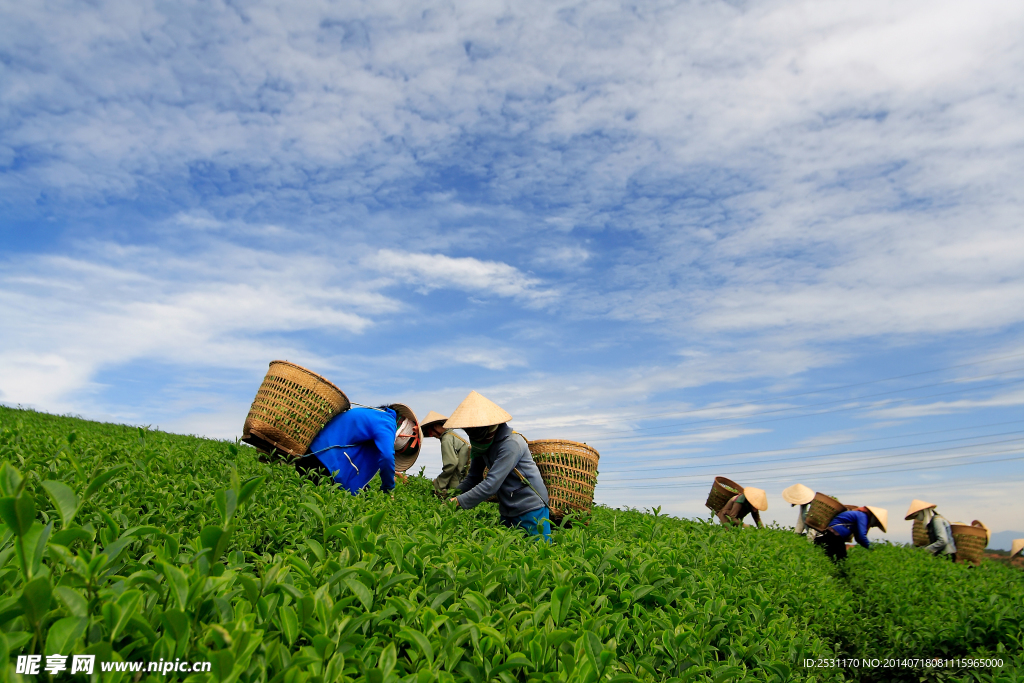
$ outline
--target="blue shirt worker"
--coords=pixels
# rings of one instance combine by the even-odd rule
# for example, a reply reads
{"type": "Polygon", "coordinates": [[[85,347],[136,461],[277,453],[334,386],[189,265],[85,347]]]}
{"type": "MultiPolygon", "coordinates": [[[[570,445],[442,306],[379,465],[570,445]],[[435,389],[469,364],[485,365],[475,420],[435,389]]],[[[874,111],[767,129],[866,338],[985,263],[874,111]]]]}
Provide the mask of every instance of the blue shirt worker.
{"type": "Polygon", "coordinates": [[[867,538],[868,530],[873,526],[880,528],[884,533],[887,529],[887,510],[872,506],[867,506],[839,513],[830,521],[828,529],[815,539],[815,543],[824,547],[827,554],[835,562],[846,559],[847,555],[846,543],[853,538],[860,545],[866,549],[870,549],[870,543],[867,538]]]}
{"type": "Polygon", "coordinates": [[[911,503],[905,518],[908,521],[914,519],[918,520],[924,525],[929,537],[929,545],[924,547],[935,556],[943,555],[955,561],[957,549],[953,537],[950,523],[936,511],[936,505],[914,498],[911,503]]]}
{"type": "Polygon", "coordinates": [[[419,428],[414,414],[403,404],[376,408],[353,408],[332,418],[310,444],[309,453],[303,460],[315,459],[330,473],[336,483],[353,494],[357,493],[369,483],[379,471],[382,491],[391,491],[395,485],[395,454],[416,455],[420,447],[419,428]]]}
{"type": "Polygon", "coordinates": [[[523,528],[529,536],[539,536],[551,543],[549,500],[548,491],[523,436],[516,433],[505,423],[512,419],[511,415],[473,390],[444,423],[445,429],[462,428],[470,439],[471,461],[468,474],[459,484],[460,495],[448,499],[462,509],[471,509],[496,494],[502,523],[511,528],[523,528]]]}

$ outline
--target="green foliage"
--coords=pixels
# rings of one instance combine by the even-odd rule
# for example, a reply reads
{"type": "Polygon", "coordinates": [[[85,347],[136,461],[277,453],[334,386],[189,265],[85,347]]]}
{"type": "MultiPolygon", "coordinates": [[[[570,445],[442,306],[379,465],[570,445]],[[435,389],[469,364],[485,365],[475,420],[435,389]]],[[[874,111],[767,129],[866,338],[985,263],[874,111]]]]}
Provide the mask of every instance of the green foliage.
{"type": "MultiPolygon", "coordinates": [[[[212,662],[211,673],[190,675],[189,681],[320,683],[354,680],[391,681],[788,681],[855,680],[858,671],[804,668],[804,659],[836,658],[866,645],[849,634],[863,611],[884,620],[816,549],[786,529],[745,530],[629,510],[597,509],[570,529],[555,530],[555,545],[536,543],[499,525],[494,505],[460,511],[434,500],[429,480],[413,476],[391,496],[370,490],[354,497],[328,483],[303,479],[292,468],[260,462],[253,449],[235,444],[0,408],[0,596],[0,649],[11,653],[97,654],[99,660],[182,660],[212,662]]],[[[972,652],[1019,648],[1020,632],[1005,624],[1019,612],[1000,612],[1003,626],[971,642],[972,652]]],[[[961,577],[981,593],[992,592],[987,567],[961,577]]],[[[1020,593],[1020,578],[1006,573],[1002,590],[1020,593]]],[[[968,634],[991,627],[972,622],[968,634]]],[[[164,680],[146,673],[140,680],[164,680]]]]}
{"type": "Polygon", "coordinates": [[[858,627],[848,634],[850,652],[859,657],[882,658],[898,655],[926,658],[955,659],[959,658],[978,659],[1000,658],[1006,663],[998,675],[1006,678],[991,678],[989,672],[975,667],[953,667],[935,672],[925,667],[886,672],[886,676],[866,679],[879,681],[960,680],[1024,680],[1024,662],[1020,656],[1024,639],[1024,592],[1021,570],[987,560],[978,568],[933,557],[924,549],[873,543],[872,552],[851,552],[845,571],[859,614],[858,627]]]}

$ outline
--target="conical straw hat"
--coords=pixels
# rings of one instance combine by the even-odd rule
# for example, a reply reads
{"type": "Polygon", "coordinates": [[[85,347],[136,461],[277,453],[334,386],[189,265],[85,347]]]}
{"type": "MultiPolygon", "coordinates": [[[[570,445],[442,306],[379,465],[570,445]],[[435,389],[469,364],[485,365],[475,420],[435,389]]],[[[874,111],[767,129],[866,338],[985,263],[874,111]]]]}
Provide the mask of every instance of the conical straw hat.
{"type": "Polygon", "coordinates": [[[904,520],[909,520],[920,511],[931,508],[935,508],[936,505],[915,498],[911,503],[904,520]]]}
{"type": "Polygon", "coordinates": [[[970,526],[974,526],[983,529],[986,533],[987,542],[990,541],[991,533],[987,526],[983,523],[978,520],[973,520],[970,526]]]}
{"type": "Polygon", "coordinates": [[[449,429],[456,428],[469,428],[490,426],[508,422],[513,417],[497,405],[477,392],[472,390],[446,421],[444,427],[449,429]]]}
{"type": "Polygon", "coordinates": [[[1022,552],[1024,549],[1024,539],[1015,539],[1012,543],[1011,553],[1010,554],[1011,558],[1022,552]]]}
{"type": "Polygon", "coordinates": [[[802,505],[810,503],[815,498],[815,492],[809,488],[801,484],[797,483],[783,490],[782,497],[788,502],[795,505],[802,505]]]}
{"type": "Polygon", "coordinates": [[[416,443],[414,447],[403,452],[395,455],[395,468],[396,472],[404,472],[410,468],[417,460],[422,444],[422,435],[417,418],[411,409],[405,404],[396,403],[386,406],[396,412],[400,419],[405,418],[410,420],[416,424],[417,436],[416,443]]]}
{"type": "Polygon", "coordinates": [[[887,519],[888,513],[886,509],[872,506],[865,506],[867,510],[869,510],[879,523],[883,532],[887,532],[887,519]]]}
{"type": "Polygon", "coordinates": [[[768,508],[768,502],[766,492],[762,489],[748,486],[743,488],[743,494],[748,502],[755,508],[760,511],[766,511],[768,508]]]}
{"type": "Polygon", "coordinates": [[[442,422],[448,419],[446,416],[431,410],[428,413],[420,425],[421,429],[425,430],[429,426],[437,422],[442,422]]]}

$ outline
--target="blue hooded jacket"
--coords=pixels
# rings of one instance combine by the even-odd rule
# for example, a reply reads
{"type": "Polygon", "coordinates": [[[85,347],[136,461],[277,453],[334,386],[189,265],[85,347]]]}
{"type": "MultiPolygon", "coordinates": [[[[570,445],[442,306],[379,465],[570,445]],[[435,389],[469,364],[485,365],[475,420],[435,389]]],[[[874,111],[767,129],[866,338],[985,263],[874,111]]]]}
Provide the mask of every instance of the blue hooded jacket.
{"type": "Polygon", "coordinates": [[[376,473],[380,472],[382,491],[388,491],[394,488],[395,469],[394,448],[397,429],[396,412],[391,409],[353,408],[334,417],[312,441],[308,450],[331,472],[334,479],[340,486],[355,494],[369,483],[376,473]]]}
{"type": "Polygon", "coordinates": [[[852,510],[840,513],[832,519],[829,525],[844,541],[848,541],[852,535],[858,544],[865,548],[871,548],[867,536],[871,521],[869,514],[858,510],[852,510]]]}

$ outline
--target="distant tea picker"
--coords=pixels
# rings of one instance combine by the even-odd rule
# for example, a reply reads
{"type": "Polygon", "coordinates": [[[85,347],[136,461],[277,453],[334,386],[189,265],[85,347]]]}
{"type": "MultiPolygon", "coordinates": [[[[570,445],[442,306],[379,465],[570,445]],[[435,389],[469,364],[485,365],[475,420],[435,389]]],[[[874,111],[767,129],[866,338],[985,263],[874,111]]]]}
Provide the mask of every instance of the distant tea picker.
{"type": "Polygon", "coordinates": [[[283,361],[272,361],[245,422],[242,440],[267,453],[277,451],[293,456],[296,467],[302,470],[319,469],[330,475],[338,485],[355,494],[379,474],[383,491],[394,489],[396,471],[403,472],[415,462],[421,448],[421,436],[416,416],[407,405],[396,403],[373,408],[364,406],[354,408],[345,394],[326,379],[299,366],[283,361]]]}
{"type": "Polygon", "coordinates": [[[470,457],[470,445],[452,430],[445,427],[446,416],[431,410],[421,424],[421,430],[424,438],[432,437],[439,439],[442,459],[442,472],[433,481],[435,495],[444,498],[449,489],[457,487],[468,472],[470,457]]]}

